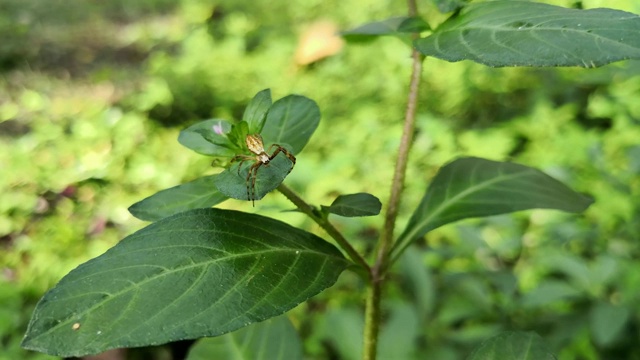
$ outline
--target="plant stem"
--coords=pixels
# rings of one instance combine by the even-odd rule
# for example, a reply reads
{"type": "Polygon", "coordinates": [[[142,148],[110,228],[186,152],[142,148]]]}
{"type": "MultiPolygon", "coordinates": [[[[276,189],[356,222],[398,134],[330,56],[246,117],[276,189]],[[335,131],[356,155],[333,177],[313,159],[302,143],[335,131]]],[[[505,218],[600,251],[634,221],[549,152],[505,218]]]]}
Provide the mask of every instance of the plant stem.
{"type": "MultiPolygon", "coordinates": [[[[384,224],[377,250],[376,260],[371,269],[371,282],[366,301],[363,360],[375,360],[377,355],[377,342],[380,325],[380,300],[384,284],[391,247],[393,243],[393,236],[406,174],[409,152],[413,139],[418,98],[418,93],[422,71],[422,65],[424,58],[414,47],[412,53],[412,68],[403,131],[397,157],[391,189],[391,193],[386,207],[384,224]]],[[[417,16],[417,6],[415,0],[407,0],[409,17],[417,16]]],[[[413,34],[414,40],[419,34],[413,34]]]]}
{"type": "Polygon", "coordinates": [[[292,190],[284,184],[280,184],[277,189],[295,205],[299,210],[307,215],[328,233],[345,252],[346,252],[350,259],[362,267],[368,273],[372,272],[371,271],[370,267],[365,260],[351,245],[337,229],[330,223],[326,217],[320,216],[315,208],[308,204],[292,190]]]}

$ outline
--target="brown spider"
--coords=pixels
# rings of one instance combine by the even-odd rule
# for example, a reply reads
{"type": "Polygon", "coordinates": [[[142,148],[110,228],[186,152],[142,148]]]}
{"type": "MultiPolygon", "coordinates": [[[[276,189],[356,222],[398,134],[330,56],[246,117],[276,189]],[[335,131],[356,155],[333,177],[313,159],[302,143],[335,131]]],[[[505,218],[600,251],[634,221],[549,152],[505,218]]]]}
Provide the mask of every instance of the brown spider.
{"type": "Polygon", "coordinates": [[[269,164],[281,151],[293,164],[289,172],[292,170],[296,162],[296,157],[283,147],[277,144],[273,144],[269,147],[269,151],[274,147],[277,149],[270,155],[265,151],[264,146],[263,139],[260,134],[248,134],[245,140],[247,147],[251,153],[255,154],[255,156],[245,155],[237,155],[230,160],[233,162],[241,159],[238,168],[238,173],[239,175],[242,164],[246,161],[254,161],[248,172],[246,179],[247,193],[248,199],[252,201],[252,205],[255,206],[255,185],[258,171],[261,166],[269,164]]]}

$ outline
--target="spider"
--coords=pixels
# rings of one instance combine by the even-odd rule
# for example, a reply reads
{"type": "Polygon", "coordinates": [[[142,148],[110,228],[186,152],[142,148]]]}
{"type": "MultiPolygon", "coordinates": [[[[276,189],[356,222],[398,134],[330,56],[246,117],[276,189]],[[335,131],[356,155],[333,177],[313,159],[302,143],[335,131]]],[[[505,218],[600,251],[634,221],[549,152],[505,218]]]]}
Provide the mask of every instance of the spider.
{"type": "Polygon", "coordinates": [[[242,164],[246,161],[254,161],[249,170],[246,178],[247,194],[248,199],[252,201],[252,205],[255,206],[255,188],[257,173],[260,167],[264,165],[268,165],[281,151],[293,164],[289,172],[292,170],[296,162],[296,157],[283,147],[277,144],[273,144],[269,147],[269,151],[275,147],[275,151],[270,155],[265,151],[264,146],[263,139],[260,134],[248,134],[245,139],[248,150],[256,156],[246,155],[237,155],[231,159],[231,162],[240,160],[238,167],[238,175],[240,175],[240,171],[242,164]]]}

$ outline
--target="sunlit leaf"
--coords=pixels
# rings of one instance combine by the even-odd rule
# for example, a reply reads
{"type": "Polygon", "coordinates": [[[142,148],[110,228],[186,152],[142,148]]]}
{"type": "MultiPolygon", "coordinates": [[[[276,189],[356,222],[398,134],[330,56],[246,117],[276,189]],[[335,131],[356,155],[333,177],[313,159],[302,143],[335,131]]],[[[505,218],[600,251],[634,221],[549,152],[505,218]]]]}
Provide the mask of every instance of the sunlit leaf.
{"type": "Polygon", "coordinates": [[[422,200],[400,237],[393,250],[396,256],[413,241],[423,236],[428,232],[443,225],[467,218],[489,216],[536,208],[554,209],[577,213],[586,209],[594,200],[572,190],[565,185],[536,169],[513,163],[499,162],[477,158],[460,158],[444,166],[434,178],[422,200]]]}
{"type": "Polygon", "coordinates": [[[262,129],[266,115],[272,104],[272,101],[270,89],[266,89],[257,93],[247,106],[242,119],[248,123],[249,131],[251,133],[260,133],[262,129]]]}
{"type": "Polygon", "coordinates": [[[224,133],[228,133],[231,128],[231,124],[225,120],[217,119],[210,119],[195,124],[181,131],[178,138],[179,143],[188,148],[198,153],[211,156],[230,157],[235,155],[234,150],[224,146],[229,140],[223,135],[216,133],[216,131],[224,133]]]}
{"type": "Polygon", "coordinates": [[[489,339],[483,342],[466,360],[503,360],[508,359],[531,360],[555,360],[556,358],[553,353],[549,350],[544,341],[540,336],[532,332],[506,332],[489,339]]]}
{"type": "Polygon", "coordinates": [[[430,35],[415,42],[417,49],[425,55],[432,56],[449,61],[470,60],[494,67],[511,66],[573,66],[594,67],[625,59],[640,59],[640,17],[631,13],[605,8],[585,10],[564,8],[535,2],[515,1],[490,1],[465,6],[461,12],[444,23],[430,35]]]}
{"type": "Polygon", "coordinates": [[[376,197],[367,193],[357,193],[355,194],[341,195],[337,197],[331,205],[322,207],[324,211],[346,217],[357,217],[379,215],[381,208],[381,201],[376,197]]]}
{"type": "Polygon", "coordinates": [[[128,209],[130,213],[139,219],[147,221],[155,221],[174,214],[191,209],[202,208],[209,208],[227,199],[225,195],[221,194],[215,186],[214,181],[216,175],[202,177],[192,181],[167,189],[161,191],[134,204],[128,209]]]}
{"type": "Polygon", "coordinates": [[[237,162],[224,171],[217,175],[214,180],[215,187],[224,195],[235,199],[244,200],[260,200],[268,193],[276,188],[281,184],[292,169],[294,165],[288,157],[281,152],[272,160],[267,164],[261,165],[256,172],[255,186],[252,181],[252,178],[248,178],[248,173],[257,160],[250,160],[242,162],[237,162]]]}
{"type": "Polygon", "coordinates": [[[236,359],[241,360],[303,360],[302,343],[294,327],[286,316],[281,316],[258,323],[219,337],[200,339],[191,347],[186,360],[236,359]]]}
{"type": "Polygon", "coordinates": [[[156,222],[124,239],[104,254],[81,265],[67,275],[41,299],[35,310],[22,344],[25,348],[64,357],[79,356],[101,352],[112,348],[145,346],[178,340],[220,335],[281,314],[332,285],[349,263],[334,246],[314,235],[273,219],[235,211],[215,209],[197,209],[183,212],[156,222]]]}
{"type": "Polygon", "coordinates": [[[273,144],[278,144],[283,146],[286,144],[290,145],[293,153],[296,154],[300,153],[319,124],[320,118],[320,111],[316,103],[312,100],[303,96],[297,95],[289,95],[275,102],[269,110],[263,129],[261,134],[267,147],[273,144]]]}

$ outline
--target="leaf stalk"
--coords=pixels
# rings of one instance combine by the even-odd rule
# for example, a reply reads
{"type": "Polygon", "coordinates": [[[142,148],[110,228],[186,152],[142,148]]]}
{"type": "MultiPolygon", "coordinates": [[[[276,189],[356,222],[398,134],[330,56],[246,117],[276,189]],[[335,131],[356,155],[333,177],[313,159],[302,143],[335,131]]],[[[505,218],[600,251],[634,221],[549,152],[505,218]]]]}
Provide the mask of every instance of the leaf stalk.
{"type": "Polygon", "coordinates": [[[351,260],[363,268],[369,273],[371,272],[370,266],[362,256],[357,252],[340,232],[330,223],[326,217],[321,215],[315,208],[307,203],[291,189],[284,184],[280,184],[277,189],[299,209],[302,212],[308,216],[328,233],[347,254],[351,260]]]}

